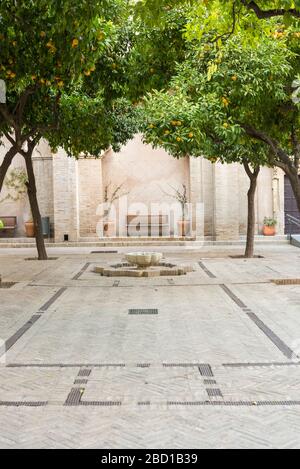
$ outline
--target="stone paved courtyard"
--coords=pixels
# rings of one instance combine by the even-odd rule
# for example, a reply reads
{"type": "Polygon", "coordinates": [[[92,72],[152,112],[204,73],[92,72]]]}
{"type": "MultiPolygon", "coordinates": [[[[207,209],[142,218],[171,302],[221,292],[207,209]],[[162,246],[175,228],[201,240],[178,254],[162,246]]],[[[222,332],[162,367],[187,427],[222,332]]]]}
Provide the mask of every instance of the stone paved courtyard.
{"type": "Polygon", "coordinates": [[[91,253],[92,249],[52,249],[49,254],[58,259],[45,262],[25,259],[35,254],[29,250],[0,250],[0,270],[4,282],[16,282],[12,287],[0,289],[0,338],[6,343],[2,348],[0,360],[0,448],[168,448],[300,448],[300,285],[275,285],[271,279],[300,278],[300,250],[285,244],[258,247],[257,252],[265,258],[249,260],[228,258],[230,254],[240,254],[240,248],[163,249],[168,261],[192,264],[195,271],[181,277],[143,278],[106,278],[93,273],[94,266],[121,260],[126,249],[119,248],[119,253],[91,253]],[[141,314],[129,314],[131,309],[139,309],[141,314]]]}

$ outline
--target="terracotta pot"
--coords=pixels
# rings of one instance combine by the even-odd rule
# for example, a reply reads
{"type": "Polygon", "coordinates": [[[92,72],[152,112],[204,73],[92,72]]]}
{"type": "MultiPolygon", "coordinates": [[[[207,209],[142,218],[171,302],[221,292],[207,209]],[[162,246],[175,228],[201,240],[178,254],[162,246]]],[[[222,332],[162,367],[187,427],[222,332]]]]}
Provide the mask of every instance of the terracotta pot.
{"type": "Polygon", "coordinates": [[[178,235],[181,237],[185,237],[189,235],[190,233],[190,221],[188,220],[182,221],[184,220],[180,220],[179,222],[178,220],[178,235]]]}
{"type": "Polygon", "coordinates": [[[31,221],[27,221],[29,222],[25,222],[25,226],[26,236],[30,238],[33,238],[35,235],[34,223],[31,221]]]}
{"type": "Polygon", "coordinates": [[[103,224],[103,235],[106,237],[115,237],[116,235],[116,226],[114,221],[105,221],[103,224]]]}
{"type": "Polygon", "coordinates": [[[268,226],[264,225],[263,230],[264,237],[265,236],[275,236],[276,232],[276,227],[274,226],[268,226]]]}

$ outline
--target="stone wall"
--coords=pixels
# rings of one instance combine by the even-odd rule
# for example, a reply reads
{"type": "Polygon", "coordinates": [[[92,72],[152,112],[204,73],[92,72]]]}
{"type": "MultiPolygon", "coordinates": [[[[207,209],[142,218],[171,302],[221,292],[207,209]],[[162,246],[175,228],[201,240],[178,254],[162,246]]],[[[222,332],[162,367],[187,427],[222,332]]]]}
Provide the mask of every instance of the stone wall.
{"type": "MultiPolygon", "coordinates": [[[[199,237],[204,236],[219,240],[233,240],[246,233],[247,213],[247,193],[249,181],[242,166],[235,164],[229,165],[213,164],[202,158],[184,158],[180,160],[175,159],[162,150],[154,150],[149,146],[143,144],[138,136],[116,154],[110,150],[100,159],[89,158],[76,160],[67,156],[61,149],[53,156],[47,143],[42,142],[34,154],[34,168],[36,176],[39,202],[42,216],[49,216],[54,229],[56,241],[63,241],[66,234],[70,241],[77,241],[80,237],[95,236],[99,215],[96,214],[98,205],[102,203],[105,187],[110,184],[109,192],[122,185],[121,194],[126,194],[125,216],[121,217],[117,235],[126,236],[126,215],[137,211],[142,203],[149,211],[152,204],[162,204],[162,213],[177,201],[172,196],[174,188],[181,189],[183,183],[187,186],[189,197],[193,207],[193,234],[199,237]]],[[[284,234],[284,177],[282,171],[277,169],[262,168],[258,181],[258,187],[256,199],[256,211],[257,219],[256,234],[261,234],[264,216],[275,216],[278,220],[278,234],[284,234]]],[[[24,221],[31,217],[27,197],[18,201],[5,200],[0,203],[0,215],[16,215],[18,219],[17,236],[24,236],[24,221]]],[[[14,160],[12,167],[24,167],[23,157],[17,156],[14,160]]],[[[0,163],[5,151],[5,146],[0,146],[0,163]]],[[[5,199],[6,193],[5,188],[1,195],[1,200],[5,199]]],[[[176,232],[176,220],[174,226],[176,232]]]]}

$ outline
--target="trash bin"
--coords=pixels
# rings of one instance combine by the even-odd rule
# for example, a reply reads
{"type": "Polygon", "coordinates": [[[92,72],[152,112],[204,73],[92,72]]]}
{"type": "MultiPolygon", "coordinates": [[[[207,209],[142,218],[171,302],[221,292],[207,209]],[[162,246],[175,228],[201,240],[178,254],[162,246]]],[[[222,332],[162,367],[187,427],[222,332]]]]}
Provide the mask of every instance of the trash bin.
{"type": "Polygon", "coordinates": [[[48,217],[42,217],[42,225],[43,235],[47,237],[48,238],[50,238],[50,218],[48,217]]]}

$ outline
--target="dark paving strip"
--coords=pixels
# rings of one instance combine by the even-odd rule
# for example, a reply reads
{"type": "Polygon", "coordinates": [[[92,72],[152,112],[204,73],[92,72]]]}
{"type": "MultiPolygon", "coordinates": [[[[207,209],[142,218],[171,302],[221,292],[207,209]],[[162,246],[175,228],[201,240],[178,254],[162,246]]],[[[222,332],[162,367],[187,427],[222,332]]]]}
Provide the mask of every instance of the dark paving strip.
{"type": "Polygon", "coordinates": [[[208,377],[212,377],[214,376],[211,368],[210,365],[206,364],[202,364],[198,366],[199,371],[202,377],[203,376],[208,377]]]}
{"type": "Polygon", "coordinates": [[[252,321],[281,352],[284,356],[290,359],[294,356],[296,356],[292,350],[260,319],[256,314],[252,312],[252,310],[245,305],[242,300],[235,295],[226,285],[221,285],[221,287],[226,293],[243,311],[252,321]]]}
{"type": "Polygon", "coordinates": [[[198,262],[198,264],[200,267],[208,276],[209,277],[214,279],[217,278],[205,265],[202,261],[198,262]]]}
{"type": "Polygon", "coordinates": [[[273,332],[264,322],[259,319],[255,313],[251,312],[246,312],[247,315],[259,328],[284,355],[289,359],[290,359],[294,356],[294,352],[274,333],[273,332]]]}
{"type": "Polygon", "coordinates": [[[173,401],[167,402],[167,405],[172,406],[230,406],[235,406],[233,407],[240,406],[256,407],[271,406],[300,406],[300,401],[241,401],[220,401],[216,400],[214,401],[173,401]]]}
{"type": "Polygon", "coordinates": [[[3,355],[21,338],[35,323],[41,316],[40,314],[36,314],[31,317],[29,321],[27,322],[16,332],[7,340],[6,339],[5,344],[3,352],[1,355],[3,355]]]}
{"type": "Polygon", "coordinates": [[[165,367],[196,367],[198,368],[202,365],[198,363],[163,363],[162,366],[165,367]]]}
{"type": "Polygon", "coordinates": [[[77,280],[81,277],[91,264],[89,261],[88,263],[86,263],[83,267],[72,279],[73,280],[77,280]]]}
{"type": "Polygon", "coordinates": [[[226,363],[221,366],[226,367],[238,368],[249,367],[277,367],[296,366],[300,366],[300,362],[269,362],[265,363],[263,362],[257,363],[252,363],[248,362],[250,363],[226,363]]]}
{"type": "Polygon", "coordinates": [[[83,394],[82,389],[78,388],[72,388],[64,404],[66,406],[76,406],[80,404],[81,398],[83,394]]]}
{"type": "Polygon", "coordinates": [[[107,254],[118,253],[118,251],[116,250],[109,250],[107,251],[91,251],[91,254],[107,254]]]}
{"type": "Polygon", "coordinates": [[[43,312],[47,311],[52,305],[67,289],[67,287],[62,287],[64,288],[61,288],[45,303],[39,310],[43,312]]]}
{"type": "Polygon", "coordinates": [[[218,383],[213,379],[204,379],[203,381],[204,385],[215,385],[218,383]]]}
{"type": "Polygon", "coordinates": [[[221,391],[219,390],[221,389],[215,388],[207,388],[206,390],[209,397],[223,397],[223,395],[221,391]]]}
{"type": "Polygon", "coordinates": [[[140,363],[136,365],[137,367],[142,368],[147,368],[151,367],[151,364],[147,363],[140,363]]]}
{"type": "Polygon", "coordinates": [[[40,364],[32,363],[34,364],[29,363],[25,364],[15,363],[11,363],[6,365],[6,367],[11,368],[25,368],[29,367],[44,368],[71,368],[92,367],[98,368],[101,367],[123,367],[127,366],[124,363],[120,364],[110,364],[106,363],[100,364],[81,363],[65,364],[60,363],[46,364],[40,364]]]}
{"type": "Polygon", "coordinates": [[[223,284],[220,285],[220,286],[231,299],[241,308],[247,308],[247,306],[225,285],[223,284]]]}
{"type": "Polygon", "coordinates": [[[158,315],[158,309],[129,309],[128,312],[129,315],[158,315]]]}
{"type": "Polygon", "coordinates": [[[116,406],[121,406],[123,402],[119,401],[81,401],[79,405],[84,406],[103,406],[107,407],[116,406]]]}
{"type": "Polygon", "coordinates": [[[46,401],[0,401],[0,406],[17,407],[23,406],[32,407],[38,407],[45,406],[49,403],[46,401]]]}

